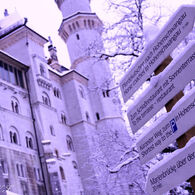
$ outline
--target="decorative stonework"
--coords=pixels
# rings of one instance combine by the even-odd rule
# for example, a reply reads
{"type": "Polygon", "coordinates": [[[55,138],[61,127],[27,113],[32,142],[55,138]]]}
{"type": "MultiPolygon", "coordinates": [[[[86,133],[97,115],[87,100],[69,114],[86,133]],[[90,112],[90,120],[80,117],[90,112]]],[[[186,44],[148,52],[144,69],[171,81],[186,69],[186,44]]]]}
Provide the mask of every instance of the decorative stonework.
{"type": "Polygon", "coordinates": [[[41,78],[38,78],[37,81],[38,85],[48,90],[50,90],[51,86],[52,86],[51,83],[50,83],[45,80],[41,78]]]}
{"type": "Polygon", "coordinates": [[[14,31],[15,32],[9,34],[2,39],[0,41],[0,48],[1,50],[5,50],[7,48],[11,46],[17,42],[22,39],[25,39],[26,43],[27,46],[28,44],[28,39],[30,39],[38,44],[43,47],[46,42],[42,37],[29,28],[25,26],[23,26],[18,29],[14,31]]]}
{"type": "Polygon", "coordinates": [[[77,14],[76,14],[67,19],[64,19],[59,30],[59,34],[65,42],[66,42],[70,35],[74,33],[84,29],[87,30],[95,30],[99,32],[100,34],[102,31],[102,23],[96,15],[92,13],[79,13],[77,14]]]}

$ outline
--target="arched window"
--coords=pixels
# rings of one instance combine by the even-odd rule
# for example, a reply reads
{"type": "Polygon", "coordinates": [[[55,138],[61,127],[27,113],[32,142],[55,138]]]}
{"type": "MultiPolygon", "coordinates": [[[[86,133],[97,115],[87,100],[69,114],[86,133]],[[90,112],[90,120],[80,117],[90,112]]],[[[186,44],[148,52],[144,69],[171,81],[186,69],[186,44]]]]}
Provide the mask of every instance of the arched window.
{"type": "Polygon", "coordinates": [[[62,112],[61,115],[61,122],[64,124],[66,124],[66,117],[64,112],[62,112]]]}
{"type": "Polygon", "coordinates": [[[50,106],[51,106],[50,100],[49,97],[46,92],[43,92],[42,95],[42,100],[45,105],[50,106]]]}
{"type": "Polygon", "coordinates": [[[10,142],[15,144],[19,145],[20,141],[19,143],[19,135],[17,129],[13,127],[11,127],[9,132],[10,138],[10,142]]]}
{"type": "Polygon", "coordinates": [[[32,134],[29,132],[27,132],[25,137],[26,141],[26,147],[32,149],[33,149],[34,145],[34,140],[32,134]]]}
{"type": "Polygon", "coordinates": [[[66,137],[67,146],[68,150],[73,151],[74,151],[74,147],[72,139],[68,134],[66,137]]]}
{"type": "Polygon", "coordinates": [[[65,173],[64,174],[64,170],[61,166],[59,167],[61,178],[62,180],[66,180],[65,173]]]}
{"type": "Polygon", "coordinates": [[[41,76],[45,76],[45,69],[43,64],[40,64],[40,74],[41,76]]]}
{"type": "Polygon", "coordinates": [[[58,90],[55,86],[53,92],[54,90],[54,96],[58,98],[61,98],[61,94],[59,90],[59,88],[58,90]]]}
{"type": "Polygon", "coordinates": [[[11,107],[13,112],[17,113],[21,112],[18,110],[20,110],[19,105],[19,100],[18,102],[17,98],[13,97],[11,99],[11,107]]]}

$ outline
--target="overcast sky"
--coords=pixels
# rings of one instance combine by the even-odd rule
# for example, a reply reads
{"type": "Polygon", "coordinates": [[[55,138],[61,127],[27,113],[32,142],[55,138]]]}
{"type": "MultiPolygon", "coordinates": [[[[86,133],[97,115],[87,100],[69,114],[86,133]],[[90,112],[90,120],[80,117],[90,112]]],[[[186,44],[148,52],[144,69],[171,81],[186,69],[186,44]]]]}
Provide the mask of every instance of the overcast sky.
{"type": "MultiPolygon", "coordinates": [[[[60,63],[65,64],[63,65],[69,66],[68,56],[66,50],[66,46],[58,35],[58,29],[60,25],[62,20],[62,16],[56,5],[54,0],[0,0],[0,18],[3,18],[4,9],[8,9],[8,13],[14,12],[16,9],[20,15],[29,19],[27,25],[40,34],[45,37],[51,36],[54,44],[57,48],[60,63]]],[[[112,13],[105,8],[104,0],[92,0],[92,10],[95,11],[100,18],[101,19],[107,22],[113,18],[112,13]]],[[[150,0],[154,4],[158,6],[158,4],[163,4],[166,8],[168,3],[170,4],[169,9],[170,12],[174,11],[177,7],[185,2],[185,4],[192,4],[192,1],[195,5],[195,0],[150,0]]],[[[151,12],[151,10],[148,11],[151,12]]]]}

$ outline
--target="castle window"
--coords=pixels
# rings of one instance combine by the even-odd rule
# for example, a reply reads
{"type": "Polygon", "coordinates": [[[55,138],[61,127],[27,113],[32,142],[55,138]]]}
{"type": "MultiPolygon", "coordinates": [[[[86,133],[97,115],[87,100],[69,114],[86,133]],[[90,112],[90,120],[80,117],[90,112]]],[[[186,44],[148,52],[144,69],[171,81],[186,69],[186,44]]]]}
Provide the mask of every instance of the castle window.
{"type": "Polygon", "coordinates": [[[78,21],[76,21],[76,25],[79,29],[80,26],[78,21]]]}
{"type": "Polygon", "coordinates": [[[66,137],[67,146],[68,150],[73,151],[74,151],[74,148],[72,139],[68,134],[66,137]]]}
{"type": "Polygon", "coordinates": [[[61,166],[59,167],[61,178],[62,180],[66,180],[64,170],[61,166]]]}
{"type": "Polygon", "coordinates": [[[48,93],[43,92],[42,95],[42,99],[44,104],[48,106],[51,106],[50,100],[48,95],[46,94],[48,93]]]}
{"type": "Polygon", "coordinates": [[[43,65],[44,64],[40,64],[40,74],[41,76],[45,76],[45,69],[43,65]]]}
{"type": "Polygon", "coordinates": [[[26,142],[26,147],[32,149],[33,149],[33,139],[34,141],[32,134],[30,132],[26,132],[26,138],[25,136],[26,142]]]}
{"type": "Polygon", "coordinates": [[[13,65],[8,65],[8,64],[1,61],[0,62],[0,78],[15,85],[17,85],[23,88],[24,88],[24,84],[23,71],[19,70],[19,69],[12,66],[13,65]]]}
{"type": "Polygon", "coordinates": [[[3,174],[8,174],[8,169],[7,162],[5,160],[1,159],[0,161],[2,169],[3,174]]]}
{"type": "Polygon", "coordinates": [[[92,21],[88,20],[88,25],[91,29],[91,22],[92,21]]]}
{"type": "Polygon", "coordinates": [[[80,85],[79,87],[79,91],[80,95],[83,99],[85,99],[85,95],[83,87],[80,85]]]}
{"type": "Polygon", "coordinates": [[[69,25],[68,25],[70,33],[71,31],[72,33],[72,27],[69,25]]]}
{"type": "Polygon", "coordinates": [[[19,164],[16,164],[17,175],[20,176],[20,169],[19,164]]]}
{"type": "Polygon", "coordinates": [[[16,168],[18,176],[23,177],[25,177],[24,168],[22,164],[18,164],[17,162],[16,167],[16,168]]]}
{"type": "Polygon", "coordinates": [[[86,117],[86,120],[89,121],[90,119],[88,112],[85,113],[86,117]]]}
{"type": "Polygon", "coordinates": [[[61,114],[61,122],[64,124],[66,124],[66,117],[63,111],[61,114]]]}
{"type": "Polygon", "coordinates": [[[55,154],[58,159],[59,157],[59,153],[57,149],[55,149],[55,154]]]}
{"type": "Polygon", "coordinates": [[[76,29],[75,24],[73,22],[72,26],[75,31],[76,29]]]}
{"type": "Polygon", "coordinates": [[[78,40],[80,40],[79,34],[76,34],[77,41],[78,40]]]}
{"type": "Polygon", "coordinates": [[[92,25],[94,28],[94,20],[92,20],[92,25]]]}
{"type": "Polygon", "coordinates": [[[100,116],[99,113],[96,113],[96,116],[97,120],[100,120],[100,116]]]}
{"type": "Polygon", "coordinates": [[[110,96],[109,91],[110,93],[110,90],[106,90],[106,94],[108,98],[110,96]]]}
{"type": "Polygon", "coordinates": [[[103,89],[102,95],[103,93],[103,97],[106,97],[106,94],[104,90],[103,89]]]}
{"type": "Polygon", "coordinates": [[[55,136],[55,133],[54,128],[51,124],[49,128],[50,128],[50,131],[51,135],[55,136]]]}
{"type": "Polygon", "coordinates": [[[84,25],[86,28],[86,20],[84,20],[84,25]]]}
{"type": "Polygon", "coordinates": [[[26,182],[22,181],[21,180],[21,184],[22,194],[25,195],[29,195],[28,187],[26,182]]]}
{"type": "Polygon", "coordinates": [[[15,144],[19,145],[19,135],[15,127],[11,127],[10,132],[9,130],[10,138],[10,142],[15,144]]]}
{"type": "Polygon", "coordinates": [[[103,93],[103,97],[110,97],[110,90],[103,90],[102,95],[103,93]]]}
{"type": "Polygon", "coordinates": [[[53,93],[54,91],[54,96],[58,98],[61,98],[61,94],[58,88],[54,87],[53,93]]]}
{"type": "Polygon", "coordinates": [[[19,101],[14,97],[11,98],[11,103],[12,111],[16,113],[19,113],[19,101]]]}
{"type": "Polygon", "coordinates": [[[72,164],[74,169],[78,169],[77,163],[74,161],[72,161],[72,164]]]}

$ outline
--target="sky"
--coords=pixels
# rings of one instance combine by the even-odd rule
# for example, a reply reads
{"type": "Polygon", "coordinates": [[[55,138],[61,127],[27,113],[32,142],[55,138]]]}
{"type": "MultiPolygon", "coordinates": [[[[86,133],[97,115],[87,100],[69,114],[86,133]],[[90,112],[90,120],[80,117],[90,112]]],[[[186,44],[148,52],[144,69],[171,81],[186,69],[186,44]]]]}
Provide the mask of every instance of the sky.
{"type": "MultiPolygon", "coordinates": [[[[64,43],[61,39],[58,34],[58,30],[62,20],[62,16],[54,0],[0,0],[0,18],[3,18],[4,9],[8,9],[8,12],[11,13],[17,10],[20,15],[29,19],[27,25],[34,30],[46,38],[50,35],[54,45],[57,47],[59,62],[69,68],[70,64],[67,49],[64,43]]],[[[92,11],[97,13],[101,20],[105,22],[112,22],[114,13],[107,9],[105,5],[104,0],[92,0],[91,4],[92,8],[92,11]]],[[[194,0],[155,0],[150,0],[152,6],[151,7],[155,5],[157,8],[160,4],[166,7],[166,13],[167,11],[167,3],[169,3],[169,13],[173,12],[177,7],[185,2],[185,4],[195,4],[194,0]]],[[[148,9],[148,14],[152,13],[151,9],[152,8],[148,9]]],[[[46,56],[48,56],[47,50],[45,48],[46,56]]]]}

